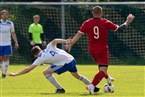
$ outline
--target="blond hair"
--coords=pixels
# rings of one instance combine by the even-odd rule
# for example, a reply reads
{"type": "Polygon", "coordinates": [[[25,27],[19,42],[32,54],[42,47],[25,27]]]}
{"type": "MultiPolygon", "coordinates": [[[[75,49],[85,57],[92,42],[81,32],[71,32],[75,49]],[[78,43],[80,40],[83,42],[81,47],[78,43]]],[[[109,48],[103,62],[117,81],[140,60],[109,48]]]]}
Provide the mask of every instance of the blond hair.
{"type": "Polygon", "coordinates": [[[9,14],[10,13],[6,10],[2,10],[1,12],[1,16],[4,12],[5,13],[9,14]]]}
{"type": "Polygon", "coordinates": [[[39,15],[35,15],[34,14],[33,19],[36,18],[40,18],[40,16],[39,15]]]}
{"type": "Polygon", "coordinates": [[[92,11],[93,13],[98,15],[102,14],[102,12],[103,10],[101,6],[94,6],[92,11]]]}

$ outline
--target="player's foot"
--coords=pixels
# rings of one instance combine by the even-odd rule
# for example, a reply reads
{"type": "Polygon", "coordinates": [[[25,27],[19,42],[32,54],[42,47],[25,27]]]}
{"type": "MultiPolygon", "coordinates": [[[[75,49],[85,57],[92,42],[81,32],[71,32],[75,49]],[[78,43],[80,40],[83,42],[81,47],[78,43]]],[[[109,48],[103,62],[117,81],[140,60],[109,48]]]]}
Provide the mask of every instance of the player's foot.
{"type": "Polygon", "coordinates": [[[112,80],[113,82],[114,80],[115,79],[109,76],[107,79],[106,79],[108,84],[111,84],[112,80]]]}
{"type": "Polygon", "coordinates": [[[57,89],[55,93],[65,93],[65,91],[62,87],[62,89],[57,89]]]}
{"type": "Polygon", "coordinates": [[[2,72],[2,78],[6,78],[6,74],[3,74],[2,72]]]}
{"type": "Polygon", "coordinates": [[[94,88],[94,92],[99,92],[100,88],[96,87],[94,88]]]}
{"type": "Polygon", "coordinates": [[[86,88],[90,93],[90,94],[94,94],[94,90],[95,88],[93,84],[89,84],[91,85],[87,85],[86,88]]]}

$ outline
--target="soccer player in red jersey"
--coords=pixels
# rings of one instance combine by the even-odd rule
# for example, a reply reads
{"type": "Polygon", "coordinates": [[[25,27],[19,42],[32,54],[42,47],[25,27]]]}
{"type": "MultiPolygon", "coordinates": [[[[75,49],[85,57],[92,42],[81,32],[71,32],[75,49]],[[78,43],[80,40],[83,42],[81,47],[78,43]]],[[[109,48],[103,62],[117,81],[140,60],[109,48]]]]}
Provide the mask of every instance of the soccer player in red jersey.
{"type": "Polygon", "coordinates": [[[93,7],[92,13],[94,17],[89,19],[84,22],[80,28],[80,29],[77,33],[73,38],[72,40],[67,42],[66,48],[69,52],[70,51],[72,46],[80,39],[82,35],[86,34],[88,37],[89,42],[89,46],[88,49],[91,55],[95,61],[96,62],[98,63],[98,67],[99,71],[94,77],[92,84],[88,85],[87,88],[91,94],[94,94],[94,89],[102,79],[103,78],[105,77],[107,79],[107,83],[110,84],[113,79],[112,78],[108,76],[107,71],[109,62],[108,47],[107,43],[108,33],[109,30],[112,30],[116,32],[116,31],[120,31],[125,30],[128,25],[133,21],[134,17],[134,15],[130,14],[127,16],[126,20],[123,24],[119,26],[106,19],[102,18],[103,14],[103,12],[102,7],[98,6],[94,6],[96,7],[93,7]]]}

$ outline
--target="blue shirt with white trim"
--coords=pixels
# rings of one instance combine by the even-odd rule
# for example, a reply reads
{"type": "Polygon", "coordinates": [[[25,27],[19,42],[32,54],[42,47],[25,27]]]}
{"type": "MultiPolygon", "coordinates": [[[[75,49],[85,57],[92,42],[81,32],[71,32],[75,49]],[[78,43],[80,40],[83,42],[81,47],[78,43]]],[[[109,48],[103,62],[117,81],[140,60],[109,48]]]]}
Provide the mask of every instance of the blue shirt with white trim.
{"type": "Polygon", "coordinates": [[[4,20],[0,20],[0,46],[11,45],[11,33],[14,32],[15,32],[14,27],[14,26],[13,22],[12,22],[8,20],[5,22],[2,21],[4,20]]]}

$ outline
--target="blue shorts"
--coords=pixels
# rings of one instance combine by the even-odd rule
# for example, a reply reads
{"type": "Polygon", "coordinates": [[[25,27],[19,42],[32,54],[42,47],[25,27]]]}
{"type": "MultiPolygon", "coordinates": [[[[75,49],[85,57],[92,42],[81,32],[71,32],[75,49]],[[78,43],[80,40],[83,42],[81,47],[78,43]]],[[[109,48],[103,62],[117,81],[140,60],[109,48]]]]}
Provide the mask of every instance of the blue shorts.
{"type": "Polygon", "coordinates": [[[0,56],[11,56],[12,54],[12,46],[10,45],[6,45],[8,46],[0,46],[0,56]]]}
{"type": "Polygon", "coordinates": [[[65,66],[60,66],[52,65],[51,68],[53,71],[54,72],[58,74],[61,74],[67,71],[72,72],[77,72],[76,61],[74,60],[69,63],[64,65],[65,66]]]}

